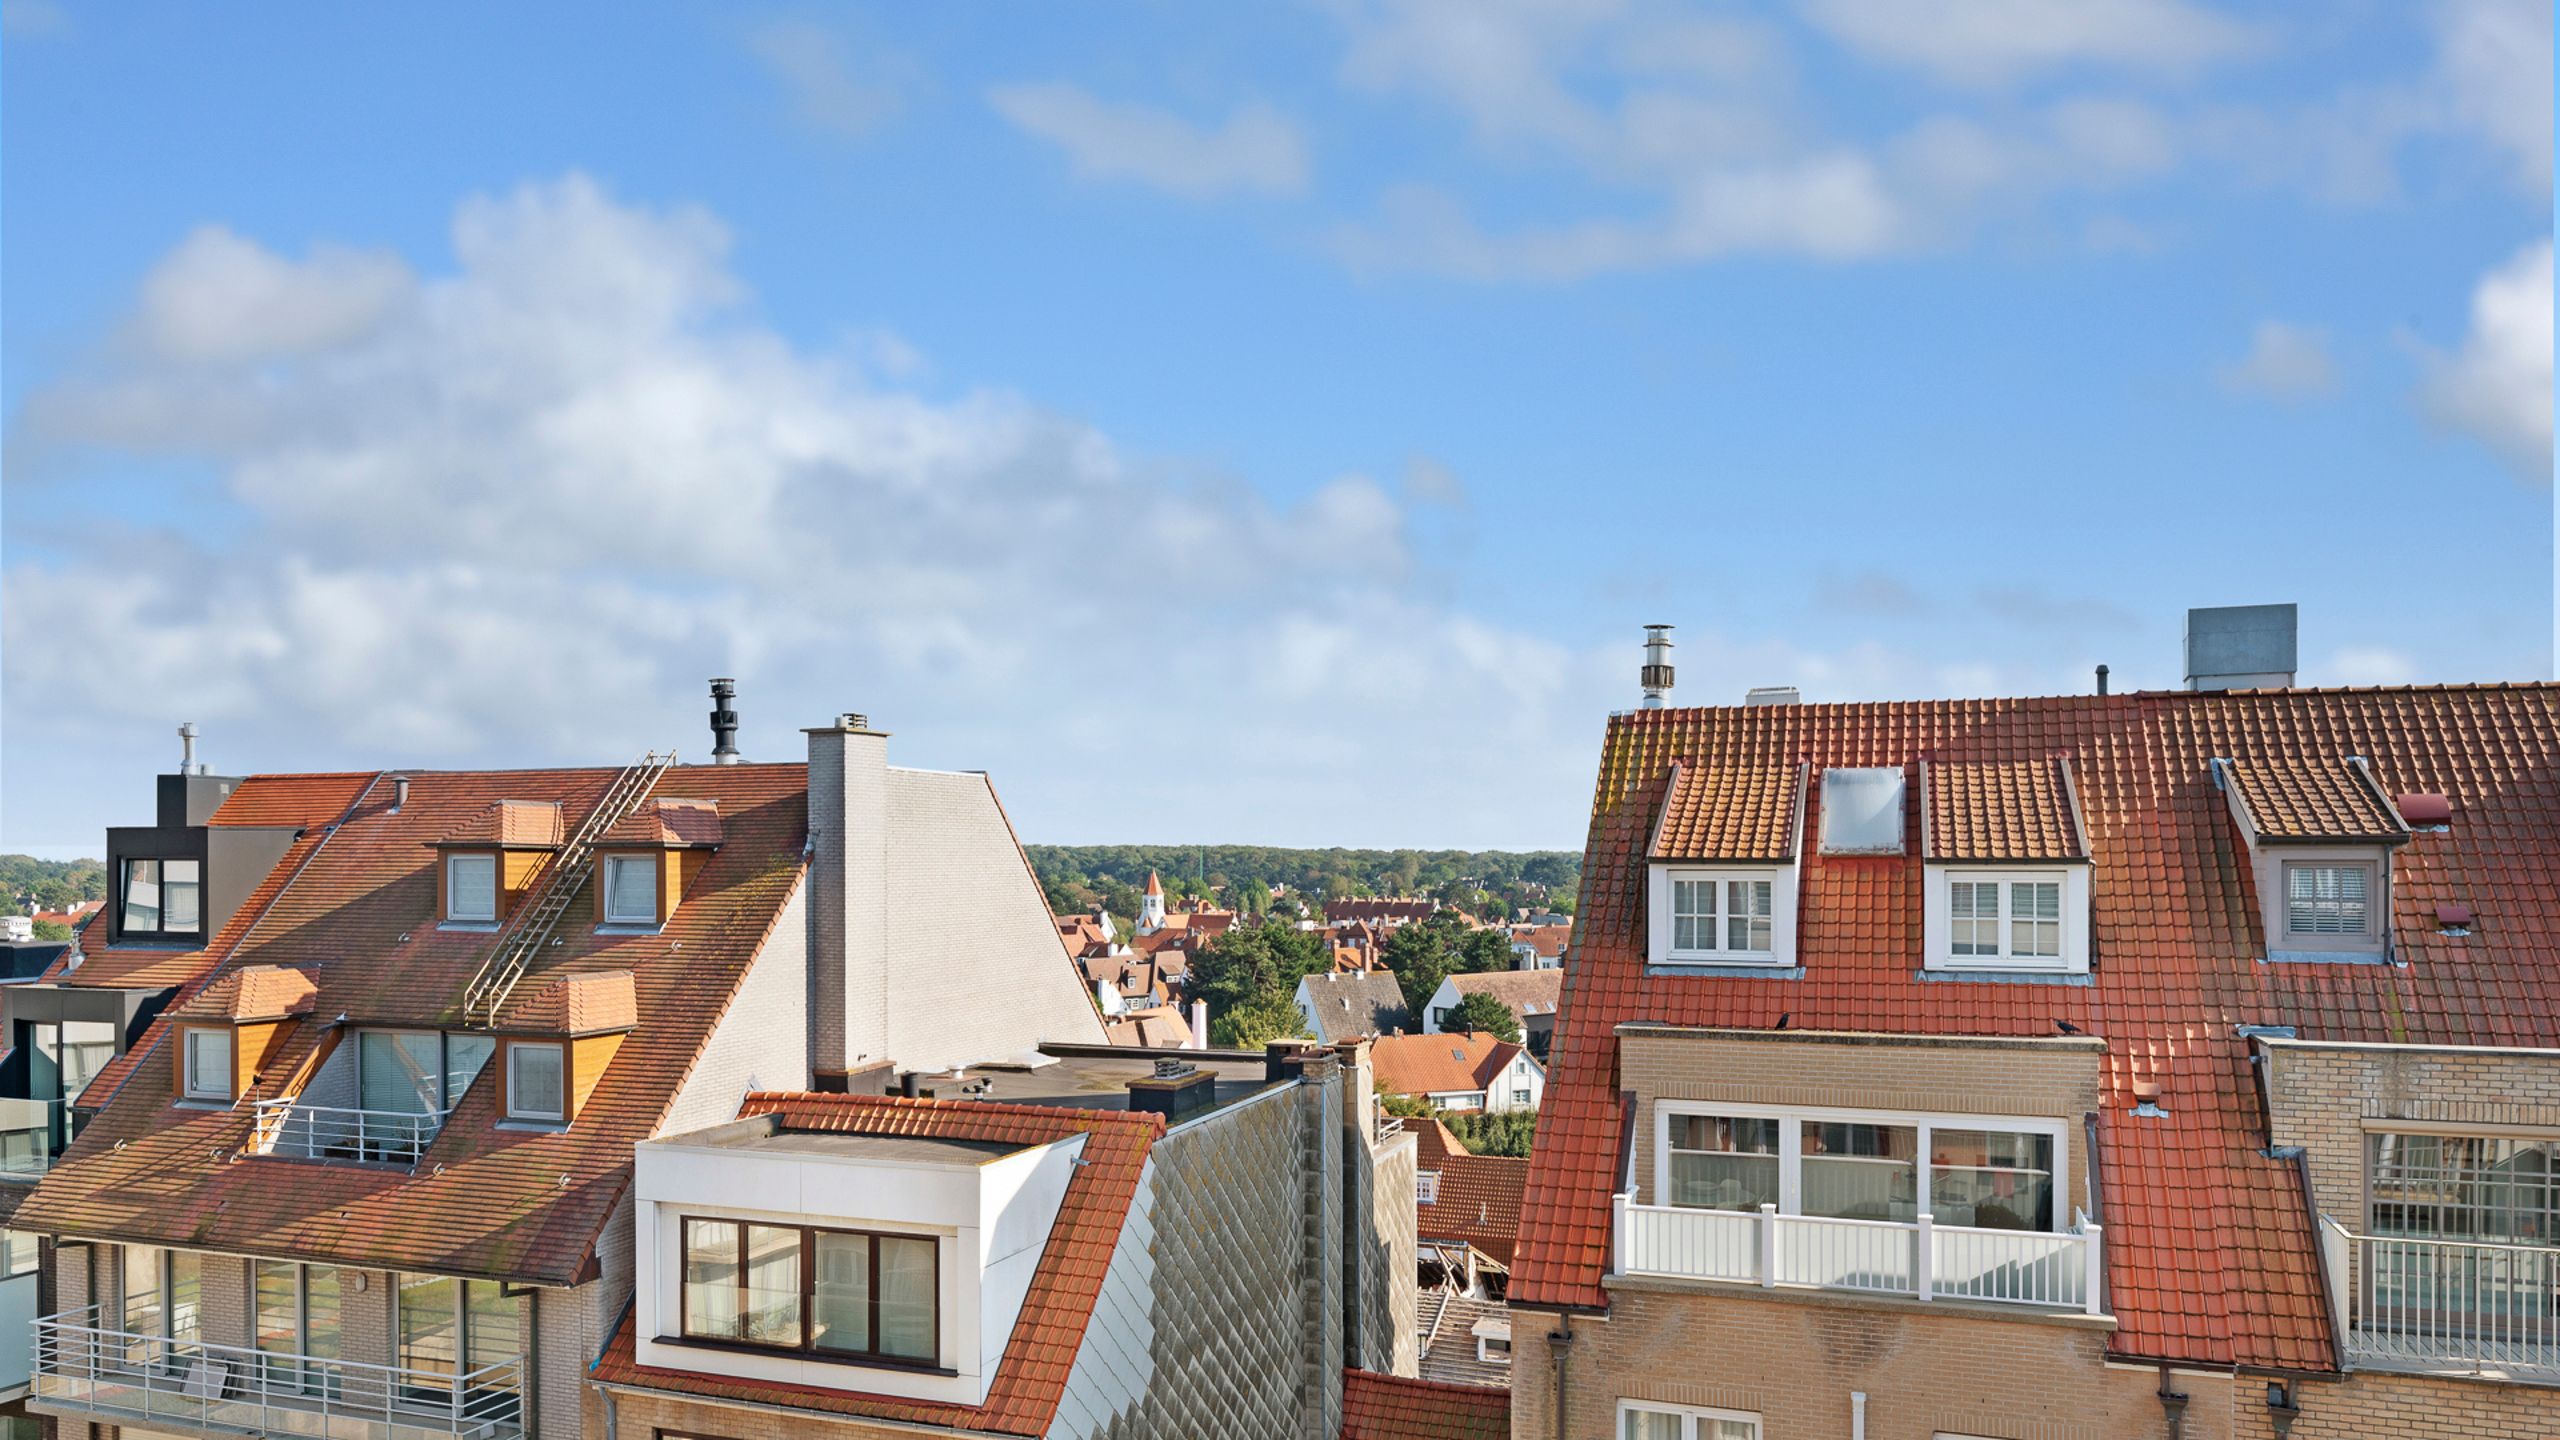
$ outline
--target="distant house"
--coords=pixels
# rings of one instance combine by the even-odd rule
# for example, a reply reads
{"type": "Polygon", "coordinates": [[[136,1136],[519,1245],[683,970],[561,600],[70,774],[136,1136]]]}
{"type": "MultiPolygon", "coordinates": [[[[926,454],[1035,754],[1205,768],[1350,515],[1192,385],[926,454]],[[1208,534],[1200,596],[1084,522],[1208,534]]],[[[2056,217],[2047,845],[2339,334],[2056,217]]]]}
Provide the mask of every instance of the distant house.
{"type": "Polygon", "coordinates": [[[1509,936],[1517,967],[1524,970],[1560,969],[1572,930],[1570,923],[1530,923],[1510,926],[1509,936]]]}
{"type": "Polygon", "coordinates": [[[1438,1120],[1427,1120],[1407,1126],[1416,1135],[1417,1179],[1416,1228],[1421,1300],[1417,1317],[1417,1347],[1421,1379],[1459,1384],[1508,1385],[1512,1358],[1511,1318],[1505,1302],[1528,1166],[1526,1158],[1470,1155],[1438,1120]]]}
{"type": "Polygon", "coordinates": [[[1428,919],[1440,909],[1439,902],[1424,897],[1347,897],[1326,900],[1325,917],[1329,925],[1349,921],[1363,921],[1385,930],[1428,919]]]}
{"type": "Polygon", "coordinates": [[[1422,1099],[1444,1110],[1503,1112],[1537,1109],[1543,1093],[1545,1070],[1523,1047],[1478,1031],[1474,1034],[1384,1035],[1372,1046],[1378,1088],[1422,1099]]]}
{"type": "Polygon", "coordinates": [[[1534,1058],[1544,1062],[1561,994],[1562,974],[1561,969],[1500,971],[1456,974],[1446,977],[1423,1008],[1421,1030],[1428,1035],[1442,1033],[1450,1028],[1457,1009],[1469,995],[1488,994],[1506,1006],[1522,1029],[1523,1042],[1534,1058]]]}
{"type": "Polygon", "coordinates": [[[1414,1029],[1413,1017],[1394,974],[1383,970],[1311,974],[1300,981],[1294,999],[1315,1038],[1328,1044],[1356,1038],[1405,1035],[1414,1029]]]}

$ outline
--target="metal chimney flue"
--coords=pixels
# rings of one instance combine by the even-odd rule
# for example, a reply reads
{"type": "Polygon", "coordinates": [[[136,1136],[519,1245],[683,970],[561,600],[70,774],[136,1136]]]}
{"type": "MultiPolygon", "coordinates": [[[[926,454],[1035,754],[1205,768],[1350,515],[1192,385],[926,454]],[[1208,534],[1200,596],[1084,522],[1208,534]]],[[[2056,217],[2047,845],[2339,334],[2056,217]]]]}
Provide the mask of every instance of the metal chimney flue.
{"type": "Polygon", "coordinates": [[[196,759],[197,728],[192,721],[181,723],[177,732],[182,742],[182,758],[178,774],[191,775],[205,773],[196,759]]]}
{"type": "Polygon", "coordinates": [[[736,684],[733,678],[714,678],[709,681],[713,705],[709,719],[715,743],[712,758],[714,764],[726,765],[739,763],[742,758],[735,742],[740,720],[733,706],[736,693],[736,684]]]}
{"type": "Polygon", "coordinates": [[[2100,663],[2095,668],[2096,695],[2105,696],[2109,694],[2110,668],[2107,664],[2100,663]]]}
{"type": "Polygon", "coordinates": [[[1641,709],[1663,708],[1668,693],[1674,686],[1674,668],[1669,657],[1673,642],[1668,638],[1673,626],[1668,624],[1649,624],[1645,627],[1644,661],[1639,675],[1643,694],[1641,709]]]}

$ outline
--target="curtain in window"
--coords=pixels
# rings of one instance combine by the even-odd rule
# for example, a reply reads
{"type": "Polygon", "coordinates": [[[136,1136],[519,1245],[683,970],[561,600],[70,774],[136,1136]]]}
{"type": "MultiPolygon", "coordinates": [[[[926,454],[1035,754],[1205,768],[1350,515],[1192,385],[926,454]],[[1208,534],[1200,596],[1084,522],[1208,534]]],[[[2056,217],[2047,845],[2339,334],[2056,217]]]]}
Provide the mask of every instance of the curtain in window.
{"type": "Polygon", "coordinates": [[[2011,956],[2053,958],[2060,956],[2060,883],[2048,882],[2012,882],[2009,886],[2011,925],[2011,956]]]}
{"type": "Polygon", "coordinates": [[[2363,866],[2325,866],[2295,865],[2287,867],[2288,907],[2288,931],[2299,934],[2354,935],[2365,933],[2367,925],[2367,872],[2363,866]]]}
{"type": "Polygon", "coordinates": [[[750,1225],[745,1227],[746,1309],[743,1338],[752,1343],[796,1345],[800,1340],[800,1235],[799,1230],[750,1225]]]}
{"type": "Polygon", "coordinates": [[[162,928],[171,931],[194,931],[200,928],[200,862],[193,860],[168,860],[163,865],[164,879],[162,928]]]}
{"type": "Polygon", "coordinates": [[[739,1227],[731,1222],[687,1219],[684,1232],[683,1333],[694,1337],[737,1340],[744,1335],[738,1281],[739,1227]]]}
{"type": "Polygon", "coordinates": [[[564,1047],[556,1044],[517,1044],[510,1047],[510,1079],[508,1105],[511,1114],[540,1118],[565,1116],[564,1075],[564,1047]]]}
{"type": "Polygon", "coordinates": [[[446,859],[447,918],[464,921],[488,921],[497,918],[497,859],[489,855],[455,855],[446,859]]]}
{"type": "Polygon", "coordinates": [[[199,1029],[186,1032],[187,1092],[195,1097],[228,1098],[232,1089],[232,1036],[226,1031],[199,1029]]]}
{"type": "Polygon", "coordinates": [[[935,1316],[935,1242],[928,1239],[882,1236],[876,1238],[879,1256],[879,1352],[904,1358],[931,1359],[936,1354],[935,1316]]]}
{"type": "Polygon", "coordinates": [[[1715,882],[1710,880],[1674,880],[1673,885],[1674,948],[1683,951],[1698,951],[1712,949],[1715,941],[1716,903],[1717,890],[1715,882]]]}
{"type": "Polygon", "coordinates": [[[813,1279],[812,1345],[821,1349],[854,1352],[870,1350],[870,1239],[864,1235],[820,1233],[815,1238],[815,1271],[813,1279]]]}
{"type": "Polygon", "coordinates": [[[1951,953],[1961,956],[1973,955],[1989,956],[1998,954],[1999,887],[1992,883],[1957,881],[1950,883],[1951,953]]]}
{"type": "Polygon", "coordinates": [[[1726,908],[1727,938],[1725,948],[1730,951],[1765,952],[1771,949],[1772,882],[1735,880],[1727,882],[1726,908]]]}
{"type": "Polygon", "coordinates": [[[1683,1440],[1684,1417],[1676,1413],[1629,1409],[1623,1415],[1622,1440],[1683,1440]]]}
{"type": "Polygon", "coordinates": [[[1774,1119],[1692,1115],[1672,1119],[1669,1204],[1695,1208],[1748,1211],[1779,1200],[1779,1122],[1774,1119]]]}
{"type": "Polygon", "coordinates": [[[609,920],[629,922],[653,922],[657,919],[656,870],[653,862],[637,858],[611,858],[606,863],[608,887],[607,915],[609,920]]]}
{"type": "Polygon", "coordinates": [[[59,1095],[65,1098],[78,1098],[93,1078],[114,1058],[117,1027],[110,1022],[66,1021],[61,1023],[58,1061],[59,1095]]]}

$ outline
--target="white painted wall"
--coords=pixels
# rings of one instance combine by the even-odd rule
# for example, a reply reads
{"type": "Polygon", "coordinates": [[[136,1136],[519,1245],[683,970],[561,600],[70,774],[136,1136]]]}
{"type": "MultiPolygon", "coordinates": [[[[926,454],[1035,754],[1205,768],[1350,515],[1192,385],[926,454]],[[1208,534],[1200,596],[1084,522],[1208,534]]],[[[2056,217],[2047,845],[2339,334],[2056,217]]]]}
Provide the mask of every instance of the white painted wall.
{"type": "Polygon", "coordinates": [[[678,1134],[734,1119],[744,1095],[756,1089],[803,1090],[809,1086],[807,1033],[809,994],[807,966],[809,882],[803,872],[725,1011],[719,1018],[653,1134],[678,1134]]]}

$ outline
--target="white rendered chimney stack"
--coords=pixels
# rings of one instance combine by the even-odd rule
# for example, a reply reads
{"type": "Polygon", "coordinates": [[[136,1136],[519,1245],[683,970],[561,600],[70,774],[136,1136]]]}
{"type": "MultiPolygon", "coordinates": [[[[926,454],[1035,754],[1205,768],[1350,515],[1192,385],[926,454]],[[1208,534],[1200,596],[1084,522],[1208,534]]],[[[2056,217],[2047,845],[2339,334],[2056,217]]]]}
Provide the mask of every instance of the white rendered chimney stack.
{"type": "Polygon", "coordinates": [[[808,728],[808,820],[810,855],[808,930],[810,1065],[814,1088],[842,1090],[849,1070],[886,1057],[889,1029],[886,906],[886,732],[875,730],[864,715],[847,713],[828,726],[808,728]]]}

